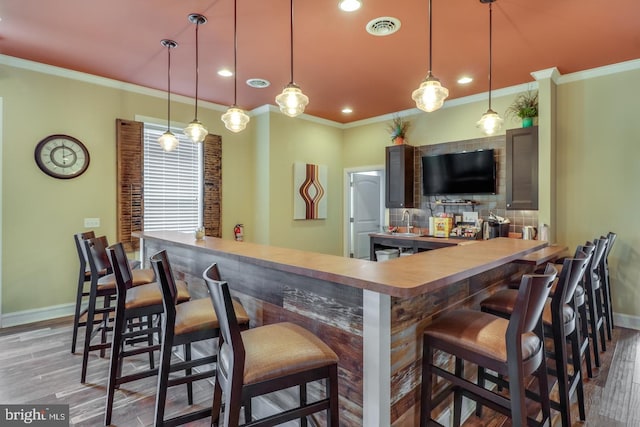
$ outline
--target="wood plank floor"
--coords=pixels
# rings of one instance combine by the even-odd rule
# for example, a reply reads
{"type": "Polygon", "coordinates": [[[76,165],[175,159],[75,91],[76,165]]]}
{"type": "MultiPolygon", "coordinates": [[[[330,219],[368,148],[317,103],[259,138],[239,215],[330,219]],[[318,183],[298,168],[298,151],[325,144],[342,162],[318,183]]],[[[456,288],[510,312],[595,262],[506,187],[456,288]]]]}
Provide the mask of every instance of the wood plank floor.
{"type": "MultiPolygon", "coordinates": [[[[101,359],[95,354],[90,357],[87,384],[80,384],[81,353],[70,354],[72,326],[70,318],[10,328],[0,329],[0,404],[40,403],[45,404],[70,404],[70,426],[103,426],[108,358],[101,359]]],[[[617,327],[614,331],[614,340],[608,344],[608,351],[602,354],[603,366],[594,379],[584,382],[587,404],[587,423],[576,422],[573,426],[606,427],[640,427],[640,331],[617,327]]],[[[116,394],[113,418],[114,426],[147,426],[152,424],[155,400],[156,377],[123,385],[116,394]]],[[[177,387],[169,390],[168,396],[167,413],[171,415],[188,410],[185,387],[177,387]]],[[[209,381],[199,381],[194,388],[194,399],[198,407],[209,406],[213,388],[209,381]]],[[[507,426],[507,422],[496,417],[487,416],[484,420],[471,419],[464,425],[473,426],[507,426]]],[[[145,357],[125,364],[125,369],[130,371],[144,368],[145,357]]],[[[209,425],[209,419],[188,424],[195,427],[209,425]]],[[[555,416],[553,425],[559,425],[559,419],[555,416]]]]}

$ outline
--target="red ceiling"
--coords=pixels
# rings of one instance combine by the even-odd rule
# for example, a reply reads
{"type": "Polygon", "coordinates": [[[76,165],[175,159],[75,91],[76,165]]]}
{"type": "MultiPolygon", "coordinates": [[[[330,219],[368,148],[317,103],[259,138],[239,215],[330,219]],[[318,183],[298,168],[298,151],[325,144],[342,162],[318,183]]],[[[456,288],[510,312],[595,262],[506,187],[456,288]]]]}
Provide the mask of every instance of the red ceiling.
{"type": "MultiPolygon", "coordinates": [[[[172,38],[180,44],[172,54],[172,92],[188,96],[195,95],[195,26],[186,19],[191,12],[203,13],[209,22],[200,27],[200,98],[226,106],[233,103],[233,79],[216,75],[218,68],[233,66],[233,0],[54,0],[11,0],[0,3],[0,53],[166,91],[166,50],[159,44],[162,38],[172,38]]],[[[294,24],[294,80],[311,99],[305,113],[344,123],[416,107],[410,95],[426,75],[428,64],[427,0],[366,0],[359,11],[348,14],[337,9],[338,0],[296,0],[294,24]],[[400,31],[387,37],[376,37],[366,33],[365,26],[369,20],[384,16],[396,17],[401,21],[400,31]],[[355,110],[350,116],[340,112],[345,105],[355,110]]],[[[497,0],[493,5],[493,89],[534,81],[530,72],[556,67],[564,74],[640,58],[640,0],[537,0],[497,0]]],[[[248,110],[266,104],[275,104],[274,98],[290,80],[289,0],[238,0],[238,106],[248,110]],[[272,85],[263,89],[249,88],[244,81],[255,77],[267,79],[272,85]]],[[[488,85],[488,6],[477,0],[433,0],[433,72],[450,91],[449,100],[487,91],[488,85]],[[470,85],[462,86],[455,82],[464,73],[476,78],[470,85]]]]}

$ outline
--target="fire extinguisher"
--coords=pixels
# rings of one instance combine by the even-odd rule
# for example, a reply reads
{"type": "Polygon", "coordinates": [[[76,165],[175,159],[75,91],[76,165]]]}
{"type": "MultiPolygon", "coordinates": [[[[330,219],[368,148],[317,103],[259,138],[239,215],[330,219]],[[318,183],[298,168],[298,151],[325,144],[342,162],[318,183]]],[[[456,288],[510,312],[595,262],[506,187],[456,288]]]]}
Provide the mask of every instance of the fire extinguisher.
{"type": "Polygon", "coordinates": [[[244,228],[243,224],[236,224],[234,227],[234,232],[235,240],[238,241],[243,241],[244,229],[244,228]]]}

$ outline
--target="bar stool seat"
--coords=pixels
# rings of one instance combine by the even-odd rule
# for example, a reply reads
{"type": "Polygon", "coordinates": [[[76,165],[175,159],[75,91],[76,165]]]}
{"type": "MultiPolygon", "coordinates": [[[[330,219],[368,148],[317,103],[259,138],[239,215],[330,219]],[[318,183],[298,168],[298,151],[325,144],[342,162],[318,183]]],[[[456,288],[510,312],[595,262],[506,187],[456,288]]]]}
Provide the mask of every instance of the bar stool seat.
{"type": "MultiPolygon", "coordinates": [[[[200,298],[177,305],[174,329],[174,336],[184,335],[199,331],[219,328],[219,323],[211,302],[209,298],[200,298]]],[[[249,317],[244,308],[239,302],[234,301],[234,308],[240,324],[249,324],[249,317]]]]}
{"type": "MultiPolygon", "coordinates": [[[[337,363],[338,357],[327,345],[316,336],[307,330],[295,324],[287,322],[282,322],[247,330],[242,332],[242,339],[245,346],[246,356],[243,375],[243,384],[248,385],[313,369],[331,364],[337,363]]],[[[233,355],[228,346],[221,348],[219,364],[222,370],[230,369],[233,359],[233,355]]]]}
{"type": "MultiPolygon", "coordinates": [[[[125,309],[131,309],[153,305],[162,305],[162,293],[157,282],[153,282],[146,284],[132,287],[126,292],[125,309]]],[[[178,303],[183,303],[190,300],[190,294],[188,288],[187,283],[183,281],[176,281],[178,293],[177,295],[178,303]]]]}
{"type": "MultiPolygon", "coordinates": [[[[132,274],[133,278],[132,283],[133,286],[137,286],[154,282],[155,278],[154,273],[152,269],[132,269],[132,274]]],[[[116,285],[116,281],[115,277],[113,273],[102,276],[98,279],[97,283],[98,289],[115,289],[116,285]]]]}
{"type": "MultiPolygon", "coordinates": [[[[512,314],[517,299],[518,291],[513,289],[506,289],[497,292],[481,302],[483,310],[490,313],[502,312],[508,314],[512,314]]],[[[575,312],[572,307],[567,304],[565,304],[562,309],[562,318],[566,329],[573,329],[576,319],[575,312]]],[[[552,319],[551,298],[547,298],[542,315],[542,319],[545,326],[550,326],[552,323],[552,319]]]]}

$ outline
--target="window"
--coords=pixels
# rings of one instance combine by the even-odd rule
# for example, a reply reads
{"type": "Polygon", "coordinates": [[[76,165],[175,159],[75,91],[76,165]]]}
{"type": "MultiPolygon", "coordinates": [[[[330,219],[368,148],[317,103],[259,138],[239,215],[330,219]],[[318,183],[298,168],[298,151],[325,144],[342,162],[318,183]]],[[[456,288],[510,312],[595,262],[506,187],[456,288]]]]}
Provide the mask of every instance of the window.
{"type": "Polygon", "coordinates": [[[179,145],[174,151],[164,152],[156,140],[166,131],[166,127],[145,122],[144,127],[143,144],[144,210],[143,217],[144,231],[166,230],[187,231],[193,231],[203,223],[202,216],[202,190],[203,186],[202,171],[202,144],[194,144],[184,135],[181,129],[170,129],[179,140],[179,145]]]}

